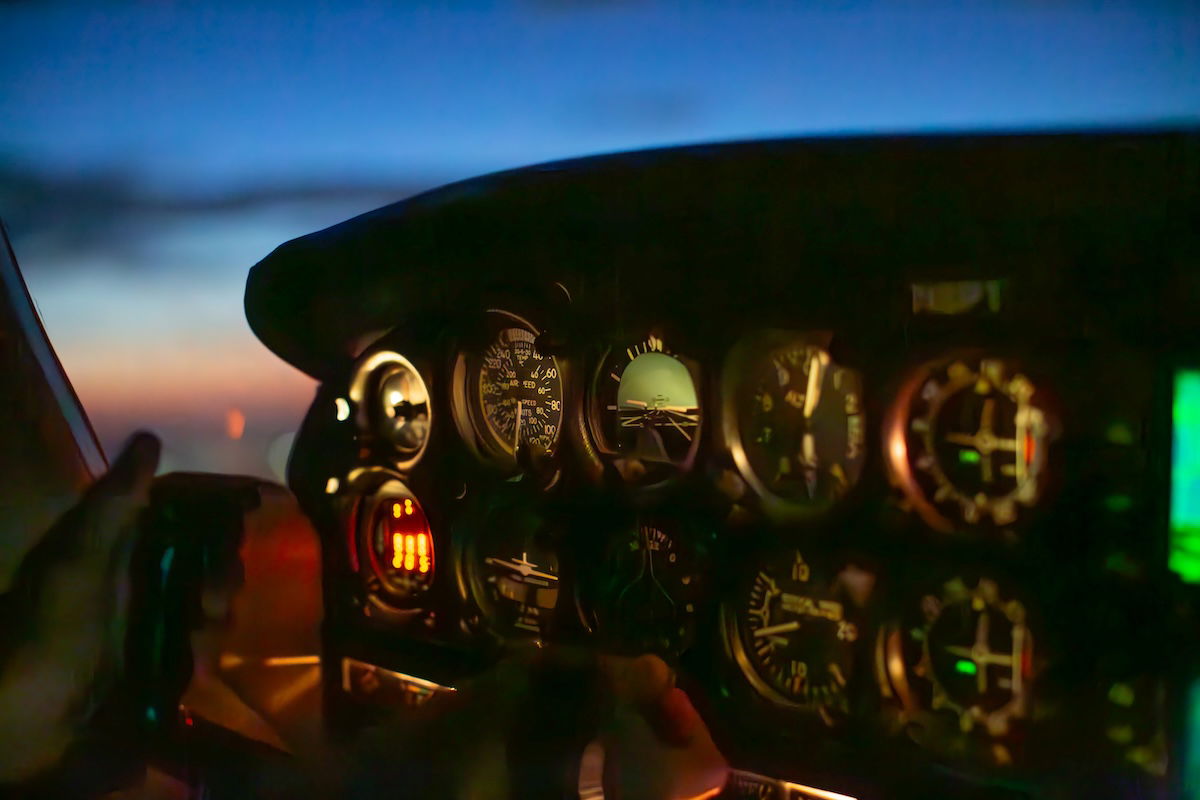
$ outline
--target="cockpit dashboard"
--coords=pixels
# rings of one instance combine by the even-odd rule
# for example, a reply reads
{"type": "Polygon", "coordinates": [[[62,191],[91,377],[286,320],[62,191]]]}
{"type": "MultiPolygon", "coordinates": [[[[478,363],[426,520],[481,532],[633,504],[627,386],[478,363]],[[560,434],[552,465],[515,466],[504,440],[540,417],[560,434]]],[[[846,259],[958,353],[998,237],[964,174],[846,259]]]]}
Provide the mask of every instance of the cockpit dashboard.
{"type": "Polygon", "coordinates": [[[659,653],[674,669],[740,776],[729,797],[1169,797],[1186,780],[1189,700],[1197,670],[1193,608],[1200,530],[1185,519],[1200,466],[1180,453],[1196,414],[1185,395],[1200,361],[1199,135],[1181,131],[782,140],[646,151],[537,166],[453,184],[283,245],[253,270],[246,294],[249,322],[268,347],[322,382],[293,451],[288,480],[323,537],[326,707],[333,724],[351,730],[459,685],[516,649],[561,646],[624,654],[659,653]]]}

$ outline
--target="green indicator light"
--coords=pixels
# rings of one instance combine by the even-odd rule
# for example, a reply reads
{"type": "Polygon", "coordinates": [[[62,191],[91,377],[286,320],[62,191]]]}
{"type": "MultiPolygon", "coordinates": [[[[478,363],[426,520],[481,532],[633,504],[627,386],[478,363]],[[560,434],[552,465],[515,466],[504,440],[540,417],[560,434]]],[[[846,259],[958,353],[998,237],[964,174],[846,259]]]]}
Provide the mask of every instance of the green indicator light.
{"type": "Polygon", "coordinates": [[[146,712],[146,718],[148,722],[153,723],[157,723],[157,714],[156,710],[152,707],[147,707],[146,712]]]}
{"type": "Polygon", "coordinates": [[[1127,424],[1123,422],[1114,422],[1106,429],[1106,438],[1111,443],[1121,445],[1132,445],[1134,442],[1134,434],[1132,428],[1127,424]]]}
{"type": "Polygon", "coordinates": [[[1108,738],[1112,741],[1119,744],[1129,744],[1133,739],[1133,729],[1129,726],[1125,725],[1123,726],[1114,726],[1109,728],[1107,732],[1108,738]]]}
{"type": "Polygon", "coordinates": [[[1168,567],[1189,583],[1200,583],[1200,370],[1181,370],[1176,373],[1173,407],[1173,437],[1171,483],[1170,528],[1168,567]]]}
{"type": "Polygon", "coordinates": [[[964,449],[959,451],[959,459],[961,463],[966,463],[975,464],[980,462],[981,458],[980,453],[974,450],[968,450],[964,449]]]}
{"type": "Polygon", "coordinates": [[[1104,503],[1106,508],[1111,512],[1122,512],[1127,511],[1133,506],[1133,501],[1130,496],[1123,494],[1113,494],[1105,498],[1104,503]]]}
{"type": "Polygon", "coordinates": [[[977,665],[972,660],[959,659],[954,666],[957,672],[967,675],[973,675],[977,674],[977,665]]]}
{"type": "Polygon", "coordinates": [[[1109,699],[1113,704],[1125,707],[1129,707],[1133,705],[1135,698],[1134,690],[1129,685],[1121,683],[1117,683],[1112,685],[1108,694],[1109,699]]]}

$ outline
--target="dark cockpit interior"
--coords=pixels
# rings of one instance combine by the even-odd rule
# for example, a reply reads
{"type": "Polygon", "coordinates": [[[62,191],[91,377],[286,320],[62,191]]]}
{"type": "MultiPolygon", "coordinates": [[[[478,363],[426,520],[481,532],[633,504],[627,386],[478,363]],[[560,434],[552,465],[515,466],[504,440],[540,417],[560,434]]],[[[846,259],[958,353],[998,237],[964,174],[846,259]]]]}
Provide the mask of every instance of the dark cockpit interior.
{"type": "MultiPolygon", "coordinates": [[[[463,685],[511,652],[562,647],[628,655],[655,653],[670,665],[735,771],[723,798],[1169,798],[1197,790],[1200,690],[1195,616],[1200,557],[1200,136],[1194,130],[787,139],[623,153],[533,166],[452,184],[281,245],[249,272],[245,311],[255,333],[276,354],[321,382],[289,460],[289,485],[320,536],[324,616],[321,638],[326,725],[345,737],[463,685]]],[[[528,747],[553,747],[562,720],[530,725],[528,747]]]]}

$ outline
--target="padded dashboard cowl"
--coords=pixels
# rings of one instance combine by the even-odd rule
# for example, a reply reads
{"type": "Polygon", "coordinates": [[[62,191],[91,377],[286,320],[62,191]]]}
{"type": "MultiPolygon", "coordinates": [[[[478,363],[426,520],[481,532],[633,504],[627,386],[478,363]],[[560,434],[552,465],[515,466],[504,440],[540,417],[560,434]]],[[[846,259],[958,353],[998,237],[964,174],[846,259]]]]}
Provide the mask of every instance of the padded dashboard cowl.
{"type": "MultiPolygon", "coordinates": [[[[1194,307],[1200,294],[1196,219],[1200,219],[1200,130],[1145,132],[898,136],[794,139],[682,147],[576,159],[492,174],[439,188],[283,244],[251,270],[244,299],[252,330],[277,355],[316,378],[326,378],[355,354],[365,336],[404,324],[418,310],[451,309],[501,280],[513,288],[561,283],[618,319],[634,318],[684,291],[693,314],[714,316],[753,306],[778,307],[783,296],[790,304],[846,312],[843,296],[902,297],[911,280],[986,278],[1001,273],[1052,300],[1068,286],[1111,299],[1112,317],[1103,323],[1130,341],[1200,330],[1194,307]]],[[[1089,320],[1027,307],[1031,325],[1086,326],[1089,320]]]]}

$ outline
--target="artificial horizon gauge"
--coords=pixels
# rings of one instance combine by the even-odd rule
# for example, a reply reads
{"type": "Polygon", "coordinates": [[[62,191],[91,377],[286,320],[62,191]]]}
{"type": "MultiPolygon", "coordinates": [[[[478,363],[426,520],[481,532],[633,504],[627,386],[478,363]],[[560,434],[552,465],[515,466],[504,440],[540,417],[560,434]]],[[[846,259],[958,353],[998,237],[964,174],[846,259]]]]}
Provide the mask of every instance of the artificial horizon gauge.
{"type": "Polygon", "coordinates": [[[738,471],[758,495],[769,514],[795,518],[823,510],[847,493],[860,478],[866,456],[861,373],[834,363],[828,351],[808,336],[772,331],[745,341],[733,351],[726,373],[726,435],[738,471]]]}
{"type": "Polygon", "coordinates": [[[1041,498],[1047,476],[1046,461],[1052,430],[1039,388],[1007,360],[975,356],[963,356],[925,365],[905,383],[884,424],[884,444],[889,475],[921,517],[934,529],[948,533],[960,525],[1006,527],[1018,522],[1022,509],[1034,507],[1041,498]]]}
{"type": "Polygon", "coordinates": [[[597,447],[601,452],[615,456],[614,465],[628,482],[645,484],[659,482],[692,465],[698,447],[703,412],[696,380],[691,369],[667,347],[662,338],[652,333],[645,340],[622,349],[613,347],[602,361],[593,380],[589,416],[597,447]]]}
{"type": "Polygon", "coordinates": [[[739,595],[738,605],[725,610],[726,634],[734,657],[752,687],[765,698],[780,707],[817,712],[827,725],[834,726],[849,713],[850,703],[848,688],[857,668],[860,639],[866,636],[866,608],[874,587],[875,575],[850,563],[833,572],[813,563],[798,549],[788,549],[762,561],[750,585],[739,595]]]}
{"type": "Polygon", "coordinates": [[[462,555],[460,587],[479,610],[481,621],[487,629],[501,638],[544,638],[550,627],[559,601],[559,561],[553,545],[549,542],[542,518],[532,510],[516,506],[494,511],[468,539],[462,555]]]}
{"type": "Polygon", "coordinates": [[[416,606],[432,585],[435,575],[435,542],[429,521],[419,501],[405,485],[397,480],[388,480],[362,502],[358,515],[357,556],[361,571],[364,575],[369,598],[381,610],[410,609],[416,606]]]}
{"type": "Polygon", "coordinates": [[[696,615],[699,609],[705,585],[706,562],[702,546],[679,523],[664,519],[644,518],[612,538],[599,568],[592,577],[581,601],[581,610],[586,622],[603,640],[635,654],[650,652],[666,656],[678,655],[689,647],[695,635],[696,615]]]}
{"type": "Polygon", "coordinates": [[[925,594],[905,619],[882,628],[877,645],[877,669],[884,696],[898,704],[906,720],[923,719],[927,724],[905,729],[931,747],[945,747],[946,741],[935,741],[948,730],[967,736],[981,735],[989,741],[985,750],[997,764],[1009,764],[1014,756],[1005,741],[1015,734],[1017,725],[1029,716],[1034,678],[1034,640],[1023,603],[1003,593],[996,581],[985,577],[973,582],[957,577],[945,582],[937,593],[925,594]],[[932,720],[938,716],[947,721],[939,728],[932,720]]]}
{"type": "Polygon", "coordinates": [[[483,450],[499,460],[511,465],[519,448],[525,446],[543,454],[555,452],[562,427],[564,397],[563,380],[556,358],[539,352],[536,342],[540,332],[528,321],[508,311],[492,309],[487,312],[491,338],[482,352],[475,354],[460,353],[454,370],[456,420],[465,439],[482,444],[483,450]]]}

